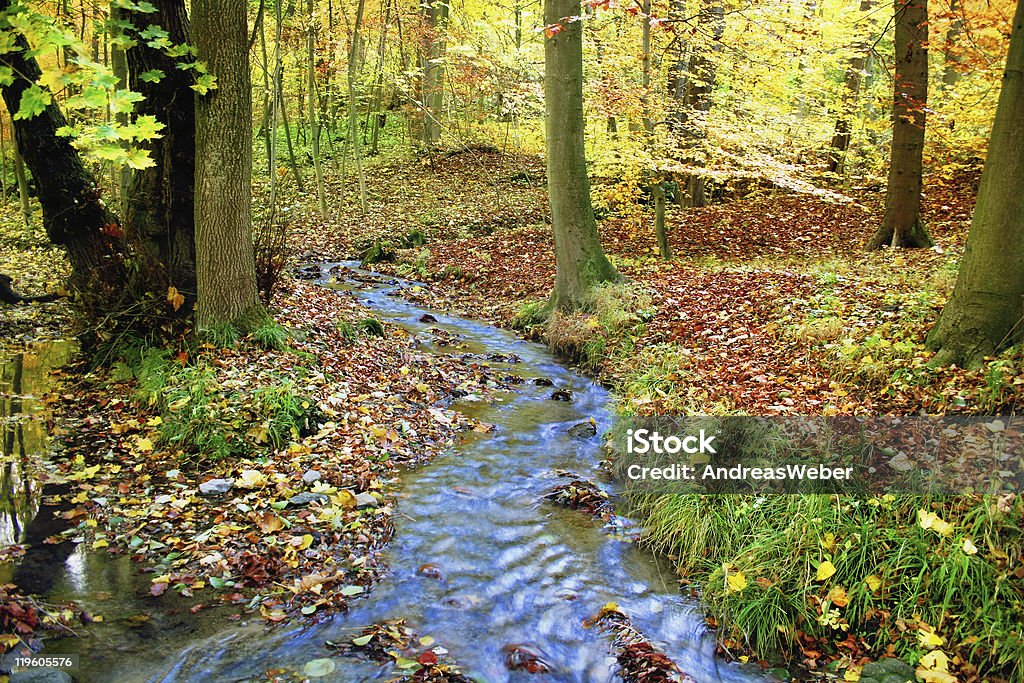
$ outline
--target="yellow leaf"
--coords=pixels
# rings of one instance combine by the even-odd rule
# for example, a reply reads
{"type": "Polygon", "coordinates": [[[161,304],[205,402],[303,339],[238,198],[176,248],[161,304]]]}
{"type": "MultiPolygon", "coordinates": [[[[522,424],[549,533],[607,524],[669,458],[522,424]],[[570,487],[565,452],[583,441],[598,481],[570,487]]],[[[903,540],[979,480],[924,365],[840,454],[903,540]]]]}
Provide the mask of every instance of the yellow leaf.
{"type": "Polygon", "coordinates": [[[185,299],[175,287],[168,287],[166,299],[167,303],[172,306],[174,311],[178,311],[180,307],[184,304],[185,299]]]}
{"type": "Polygon", "coordinates": [[[825,581],[836,573],[837,570],[831,561],[825,560],[818,566],[816,574],[816,581],[825,581]]]}
{"type": "Polygon", "coordinates": [[[738,570],[727,574],[727,592],[731,593],[735,592],[736,593],[742,592],[748,585],[744,575],[742,572],[738,570]]]}
{"type": "Polygon", "coordinates": [[[882,580],[879,576],[872,574],[865,578],[865,582],[871,591],[877,590],[882,584],[882,580]]]}
{"type": "Polygon", "coordinates": [[[838,607],[844,607],[848,605],[849,599],[847,592],[844,587],[840,585],[835,585],[829,592],[827,598],[833,604],[838,607]]]}
{"type": "Polygon", "coordinates": [[[345,489],[337,490],[337,493],[329,496],[334,505],[341,508],[350,509],[356,507],[357,503],[356,498],[351,492],[345,489]]]}
{"type": "Polygon", "coordinates": [[[825,534],[824,538],[822,539],[821,544],[823,548],[830,552],[834,552],[836,547],[835,535],[830,532],[825,534]]]}
{"type": "Polygon", "coordinates": [[[968,555],[973,555],[977,554],[978,550],[974,543],[969,538],[965,538],[963,542],[963,552],[968,555]]]}
{"type": "Polygon", "coordinates": [[[161,425],[163,421],[161,416],[158,415],[151,418],[147,421],[147,425],[153,427],[161,425]]]}
{"type": "Polygon", "coordinates": [[[947,522],[943,520],[935,513],[921,509],[917,512],[918,523],[921,528],[927,530],[932,530],[942,536],[950,536],[953,531],[953,526],[947,522]]]}
{"type": "Polygon", "coordinates": [[[92,544],[92,549],[99,549],[103,548],[108,547],[109,544],[107,540],[103,539],[96,539],[92,544]]]}
{"type": "Polygon", "coordinates": [[[11,634],[4,634],[0,636],[0,645],[1,645],[7,648],[12,648],[16,645],[21,642],[19,637],[15,635],[11,634]]]}
{"type": "Polygon", "coordinates": [[[851,665],[844,673],[843,680],[854,682],[859,681],[861,677],[861,666],[851,665]]]}
{"type": "Polygon", "coordinates": [[[942,646],[946,640],[932,631],[923,629],[918,631],[919,640],[922,647],[929,648],[934,648],[942,646]]]}
{"type": "Polygon", "coordinates": [[[266,476],[261,472],[252,469],[241,472],[240,477],[239,477],[243,485],[250,488],[253,488],[265,485],[268,482],[266,476]]]}
{"type": "Polygon", "coordinates": [[[924,655],[919,661],[919,665],[916,671],[917,677],[926,683],[957,683],[957,678],[948,672],[949,657],[940,650],[934,650],[924,655]]]}
{"type": "Polygon", "coordinates": [[[165,574],[151,579],[151,583],[170,583],[171,579],[170,574],[165,574]]]}
{"type": "Polygon", "coordinates": [[[301,542],[299,546],[298,546],[300,550],[304,550],[310,547],[314,540],[314,537],[310,534],[306,534],[301,537],[301,542]]]}
{"type": "Polygon", "coordinates": [[[139,438],[136,444],[137,451],[144,453],[153,451],[153,444],[151,440],[147,438],[139,438]]]}

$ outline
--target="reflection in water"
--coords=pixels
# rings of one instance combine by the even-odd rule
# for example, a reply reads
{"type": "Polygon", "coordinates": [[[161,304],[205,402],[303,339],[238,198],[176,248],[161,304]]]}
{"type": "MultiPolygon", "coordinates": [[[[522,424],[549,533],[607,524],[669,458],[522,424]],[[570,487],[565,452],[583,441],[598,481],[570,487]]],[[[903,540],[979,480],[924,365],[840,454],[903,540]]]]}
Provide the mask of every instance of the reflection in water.
{"type": "Polygon", "coordinates": [[[46,451],[48,435],[45,423],[39,417],[42,396],[52,384],[51,371],[65,363],[73,351],[73,346],[67,342],[50,342],[37,345],[27,351],[3,359],[0,368],[0,547],[25,542],[26,528],[38,512],[43,489],[33,475],[46,451]]]}

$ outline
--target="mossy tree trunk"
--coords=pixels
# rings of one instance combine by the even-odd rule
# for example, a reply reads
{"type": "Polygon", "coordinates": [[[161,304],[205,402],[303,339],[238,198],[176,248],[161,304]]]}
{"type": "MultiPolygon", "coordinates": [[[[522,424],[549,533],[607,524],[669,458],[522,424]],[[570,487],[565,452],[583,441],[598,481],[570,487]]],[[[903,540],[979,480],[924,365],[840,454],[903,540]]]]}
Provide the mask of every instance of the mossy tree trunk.
{"type": "Polygon", "coordinates": [[[231,325],[244,332],[267,318],[258,294],[251,226],[252,127],[250,71],[248,58],[247,7],[245,0],[195,0],[192,9],[192,25],[198,56],[217,79],[217,87],[205,95],[196,97],[196,137],[195,212],[198,298],[196,311],[198,328],[209,332],[231,325]]]}
{"type": "Polygon", "coordinates": [[[927,340],[927,345],[938,353],[934,363],[942,365],[954,363],[964,366],[976,365],[983,357],[1024,339],[1024,182],[1024,2],[1019,2],[1013,24],[1007,61],[973,219],[954,292],[927,340]]]}
{"type": "MultiPolygon", "coordinates": [[[[126,51],[130,88],[146,98],[136,106],[136,114],[153,116],[166,127],[148,150],[154,166],[133,173],[127,192],[125,218],[127,234],[147,257],[149,270],[147,277],[155,289],[175,287],[187,301],[181,311],[187,313],[194,306],[196,294],[194,200],[195,158],[195,106],[191,72],[177,68],[176,59],[140,40],[126,51]],[[163,77],[156,82],[139,77],[154,70],[163,71],[163,77]]],[[[184,0],[153,0],[157,13],[128,12],[128,18],[139,32],[154,24],[167,31],[169,40],[177,45],[190,44],[189,22],[184,0]]]]}
{"type": "Polygon", "coordinates": [[[557,267],[556,281],[552,297],[552,306],[565,310],[578,308],[586,291],[599,283],[620,280],[620,276],[606,257],[600,242],[591,201],[585,154],[583,100],[582,21],[572,19],[581,16],[580,0],[544,0],[545,24],[562,28],[545,40],[545,54],[546,158],[557,267]]]}
{"type": "Polygon", "coordinates": [[[886,210],[881,224],[867,245],[868,250],[876,250],[888,245],[911,248],[931,247],[933,243],[922,221],[920,214],[928,84],[928,19],[927,0],[894,0],[895,24],[895,70],[893,112],[893,130],[886,210]]]}

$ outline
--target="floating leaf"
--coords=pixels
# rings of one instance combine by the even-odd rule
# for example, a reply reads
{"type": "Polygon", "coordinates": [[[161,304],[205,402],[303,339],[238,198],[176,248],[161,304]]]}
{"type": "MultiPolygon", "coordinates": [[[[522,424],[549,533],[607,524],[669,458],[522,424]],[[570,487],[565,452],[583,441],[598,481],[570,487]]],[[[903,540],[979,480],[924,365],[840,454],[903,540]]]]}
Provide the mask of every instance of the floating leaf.
{"type": "Polygon", "coordinates": [[[321,658],[308,661],[303,668],[303,674],[312,678],[328,676],[336,670],[336,665],[333,660],[326,658],[321,658]]]}

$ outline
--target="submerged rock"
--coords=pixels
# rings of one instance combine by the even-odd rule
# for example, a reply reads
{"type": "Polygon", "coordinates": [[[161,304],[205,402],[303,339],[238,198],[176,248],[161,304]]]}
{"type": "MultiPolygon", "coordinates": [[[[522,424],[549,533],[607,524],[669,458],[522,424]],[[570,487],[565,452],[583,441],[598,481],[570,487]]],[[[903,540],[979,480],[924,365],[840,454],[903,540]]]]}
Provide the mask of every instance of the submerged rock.
{"type": "Polygon", "coordinates": [[[549,400],[571,402],[573,397],[571,391],[566,389],[560,389],[555,391],[550,395],[549,400]]]}
{"type": "Polygon", "coordinates": [[[570,436],[574,438],[590,438],[597,435],[596,423],[592,420],[588,420],[577,424],[569,428],[567,431],[570,436]]]}
{"type": "Polygon", "coordinates": [[[545,659],[543,655],[531,646],[523,644],[512,644],[503,646],[502,650],[505,656],[505,666],[511,671],[524,671],[531,674],[542,674],[551,672],[551,666],[545,659]]]}

